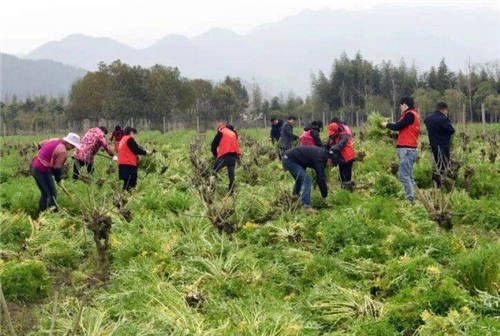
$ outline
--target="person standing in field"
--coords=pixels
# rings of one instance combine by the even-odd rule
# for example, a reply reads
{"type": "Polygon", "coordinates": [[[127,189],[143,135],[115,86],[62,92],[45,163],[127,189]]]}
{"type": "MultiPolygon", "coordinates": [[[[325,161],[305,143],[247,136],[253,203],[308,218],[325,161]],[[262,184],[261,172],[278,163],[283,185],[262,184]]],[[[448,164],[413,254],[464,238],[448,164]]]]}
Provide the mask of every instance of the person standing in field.
{"type": "Polygon", "coordinates": [[[81,168],[84,166],[89,174],[92,172],[93,168],[94,157],[102,146],[106,150],[110,157],[115,156],[107,141],[105,137],[107,133],[107,128],[103,126],[100,126],[89,129],[81,141],[80,148],[77,149],[73,155],[74,162],[73,171],[73,179],[77,180],[79,177],[81,168]]]}
{"type": "Polygon", "coordinates": [[[430,146],[432,150],[435,164],[435,171],[432,177],[436,187],[441,187],[441,179],[449,165],[450,157],[450,144],[451,136],[456,132],[448,116],[448,108],[447,104],[443,102],[439,102],[436,107],[436,111],[430,115],[424,120],[427,130],[430,146]]]}
{"type": "Polygon", "coordinates": [[[342,188],[345,189],[352,190],[352,170],[355,154],[352,142],[352,137],[345,129],[343,125],[335,123],[329,124],[328,131],[329,139],[326,146],[334,155],[334,162],[338,164],[341,184],[342,188]]]}
{"type": "Polygon", "coordinates": [[[293,125],[294,127],[296,121],[296,117],[292,116],[289,116],[287,120],[283,125],[280,131],[280,140],[279,138],[280,144],[280,157],[282,157],[285,152],[290,149],[294,146],[294,142],[298,139],[298,136],[293,133],[293,125]]]}
{"type": "Polygon", "coordinates": [[[41,194],[39,202],[39,213],[50,207],[57,207],[56,199],[57,195],[54,180],[62,186],[62,169],[67,158],[67,152],[74,148],[78,148],[80,140],[79,136],[74,133],[69,133],[65,138],[59,139],[52,139],[43,141],[39,144],[40,149],[36,156],[31,162],[30,167],[30,171],[36,182],[41,194]]]}
{"type": "Polygon", "coordinates": [[[420,117],[414,105],[414,101],[412,97],[403,97],[400,101],[400,109],[402,113],[397,123],[392,123],[382,122],[381,125],[383,128],[387,128],[394,131],[398,131],[397,144],[397,148],[399,159],[399,178],[405,190],[407,200],[413,204],[415,198],[414,193],[414,182],[413,167],[418,157],[417,151],[420,128],[420,117]]]}
{"type": "Polygon", "coordinates": [[[147,151],[137,144],[135,137],[137,133],[137,129],[130,127],[126,127],[124,131],[124,135],[119,143],[118,152],[119,179],[123,181],[123,190],[129,191],[137,186],[138,168],[138,155],[151,155],[152,151],[147,151]]]}
{"type": "Polygon", "coordinates": [[[112,133],[110,140],[110,141],[114,143],[114,150],[116,154],[118,151],[118,147],[121,140],[124,135],[124,131],[122,129],[120,125],[116,125],[115,128],[115,129],[112,133]]]}
{"type": "Polygon", "coordinates": [[[231,196],[234,190],[235,176],[235,170],[236,162],[241,154],[240,148],[238,142],[238,135],[232,126],[220,121],[217,128],[217,133],[212,141],[211,148],[212,153],[216,159],[214,166],[214,174],[216,175],[222,168],[227,167],[229,181],[228,192],[231,196]]]}
{"type": "Polygon", "coordinates": [[[270,138],[273,144],[278,141],[279,141],[281,130],[282,125],[283,127],[283,121],[273,117],[270,121],[271,123],[270,138]]]}
{"type": "Polygon", "coordinates": [[[300,137],[299,140],[300,146],[316,146],[320,147],[322,146],[322,142],[320,137],[320,133],[322,126],[322,122],[320,121],[313,121],[305,127],[304,126],[304,131],[300,137]]]}
{"type": "Polygon", "coordinates": [[[284,155],[282,161],[284,169],[289,171],[295,181],[293,191],[293,195],[300,196],[304,211],[311,213],[319,212],[310,206],[311,180],[306,171],[307,167],[315,170],[316,182],[324,199],[328,194],[325,171],[326,167],[333,165],[333,153],[328,151],[321,147],[311,146],[301,146],[288,150],[284,155]]]}

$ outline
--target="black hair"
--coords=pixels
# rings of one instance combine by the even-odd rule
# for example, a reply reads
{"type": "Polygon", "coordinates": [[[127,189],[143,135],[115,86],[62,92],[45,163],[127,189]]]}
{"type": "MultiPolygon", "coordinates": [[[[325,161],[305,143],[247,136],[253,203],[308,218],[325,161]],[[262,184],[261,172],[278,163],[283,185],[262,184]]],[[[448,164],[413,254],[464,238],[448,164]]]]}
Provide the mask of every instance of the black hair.
{"type": "Polygon", "coordinates": [[[116,125],[115,127],[115,131],[117,131],[121,130],[121,126],[120,125],[116,125]]]}
{"type": "Polygon", "coordinates": [[[289,116],[287,120],[296,120],[298,119],[294,116],[289,116]]]}
{"type": "Polygon", "coordinates": [[[439,102],[438,104],[437,102],[436,109],[439,110],[443,110],[448,109],[448,105],[444,102],[439,102]]]}
{"type": "Polygon", "coordinates": [[[415,103],[413,98],[408,96],[401,98],[399,104],[401,105],[406,104],[409,108],[413,108],[415,107],[415,103]]]}
{"type": "Polygon", "coordinates": [[[135,128],[127,126],[124,131],[125,135],[130,135],[132,133],[137,134],[138,132],[135,128]]]}
{"type": "Polygon", "coordinates": [[[315,121],[312,121],[311,125],[317,127],[320,131],[323,127],[323,122],[319,120],[315,121]]]}
{"type": "Polygon", "coordinates": [[[108,132],[107,128],[104,126],[99,126],[99,130],[100,128],[104,133],[105,134],[109,133],[108,132]]]}
{"type": "Polygon", "coordinates": [[[337,117],[333,117],[330,122],[331,123],[335,123],[339,124],[340,123],[340,119],[337,117]]]}

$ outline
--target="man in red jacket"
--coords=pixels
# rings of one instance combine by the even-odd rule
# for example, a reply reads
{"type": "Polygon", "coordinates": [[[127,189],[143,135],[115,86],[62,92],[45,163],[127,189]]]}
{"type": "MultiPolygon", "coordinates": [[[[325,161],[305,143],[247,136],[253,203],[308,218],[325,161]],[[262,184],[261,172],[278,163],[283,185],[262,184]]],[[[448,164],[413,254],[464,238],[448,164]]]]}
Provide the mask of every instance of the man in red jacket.
{"type": "Polygon", "coordinates": [[[212,142],[211,147],[212,152],[216,160],[214,167],[214,172],[215,174],[223,168],[227,166],[229,181],[229,188],[228,188],[230,196],[233,192],[234,186],[235,170],[236,162],[241,154],[236,133],[231,125],[227,125],[223,122],[218,122],[218,131],[212,142]]]}
{"type": "Polygon", "coordinates": [[[418,157],[417,149],[418,145],[418,140],[420,129],[420,117],[414,105],[414,101],[412,97],[403,97],[400,101],[400,107],[402,114],[397,123],[382,123],[381,126],[398,132],[397,145],[399,160],[399,179],[402,183],[405,190],[407,200],[414,204],[414,184],[413,167],[418,157]]]}

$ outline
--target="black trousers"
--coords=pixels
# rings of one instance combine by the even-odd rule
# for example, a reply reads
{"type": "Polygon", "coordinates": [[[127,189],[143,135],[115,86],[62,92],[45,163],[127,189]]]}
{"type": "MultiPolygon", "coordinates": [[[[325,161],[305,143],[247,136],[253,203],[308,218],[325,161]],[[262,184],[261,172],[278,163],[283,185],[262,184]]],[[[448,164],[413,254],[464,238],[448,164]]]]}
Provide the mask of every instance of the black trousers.
{"type": "Polygon", "coordinates": [[[438,146],[431,146],[434,158],[435,165],[435,169],[432,175],[432,179],[436,186],[439,187],[441,186],[441,179],[446,173],[446,171],[449,165],[450,159],[450,151],[449,147],[436,145],[438,146]]]}
{"type": "Polygon", "coordinates": [[[76,159],[74,159],[73,170],[73,178],[74,180],[78,180],[80,173],[80,169],[82,168],[86,168],[88,174],[90,174],[92,172],[93,168],[93,164],[88,162],[83,161],[76,159]]]}
{"type": "Polygon", "coordinates": [[[130,191],[131,189],[136,187],[137,183],[137,170],[138,172],[137,166],[127,165],[123,164],[119,165],[119,179],[123,181],[123,190],[125,190],[130,191]]]}
{"type": "Polygon", "coordinates": [[[57,195],[56,188],[53,176],[51,172],[43,172],[31,166],[30,171],[35,180],[40,191],[41,195],[39,202],[39,212],[43,211],[50,207],[56,207],[56,199],[57,195]]]}
{"type": "Polygon", "coordinates": [[[214,173],[217,174],[222,168],[227,167],[229,182],[228,190],[231,195],[233,193],[235,176],[235,168],[237,159],[237,155],[232,153],[229,153],[217,158],[214,167],[214,173]]]}
{"type": "Polygon", "coordinates": [[[339,162],[339,173],[341,182],[350,182],[352,177],[352,169],[354,160],[350,160],[352,161],[343,162],[339,162]]]}

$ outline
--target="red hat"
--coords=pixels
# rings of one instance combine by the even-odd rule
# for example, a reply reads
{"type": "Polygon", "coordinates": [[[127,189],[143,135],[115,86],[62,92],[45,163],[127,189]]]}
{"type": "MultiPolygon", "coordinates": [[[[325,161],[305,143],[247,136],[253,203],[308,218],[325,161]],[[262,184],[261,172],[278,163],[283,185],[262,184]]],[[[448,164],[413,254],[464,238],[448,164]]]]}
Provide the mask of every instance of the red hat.
{"type": "Polygon", "coordinates": [[[336,123],[334,122],[330,124],[329,123],[327,131],[329,136],[333,135],[339,128],[339,125],[336,123]]]}

